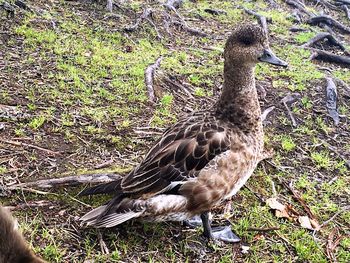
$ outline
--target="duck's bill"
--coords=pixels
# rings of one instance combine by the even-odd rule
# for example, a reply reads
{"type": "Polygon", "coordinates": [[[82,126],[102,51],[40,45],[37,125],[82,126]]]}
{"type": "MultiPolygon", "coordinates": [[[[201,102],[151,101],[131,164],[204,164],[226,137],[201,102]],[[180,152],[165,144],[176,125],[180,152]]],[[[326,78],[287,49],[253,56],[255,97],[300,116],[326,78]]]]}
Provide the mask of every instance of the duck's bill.
{"type": "Polygon", "coordinates": [[[259,57],[259,61],[264,62],[266,62],[274,65],[286,67],[289,65],[284,61],[280,59],[269,49],[265,49],[261,57],[259,57]]]}

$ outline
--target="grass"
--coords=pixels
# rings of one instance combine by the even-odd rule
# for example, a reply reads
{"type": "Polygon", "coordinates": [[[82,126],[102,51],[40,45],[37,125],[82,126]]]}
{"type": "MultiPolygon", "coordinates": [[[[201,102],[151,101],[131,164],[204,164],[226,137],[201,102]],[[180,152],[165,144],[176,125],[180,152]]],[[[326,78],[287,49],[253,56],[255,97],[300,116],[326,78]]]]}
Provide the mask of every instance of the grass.
{"type": "MultiPolygon", "coordinates": [[[[115,11],[119,17],[109,17],[99,2],[89,5],[64,1],[49,3],[50,8],[38,1],[31,3],[45,10],[42,16],[34,13],[23,13],[9,28],[15,37],[4,44],[5,54],[11,63],[2,72],[11,82],[0,93],[1,104],[18,105],[20,110],[29,114],[28,118],[6,121],[5,135],[16,140],[21,139],[63,153],[60,158],[45,155],[32,149],[10,149],[17,154],[1,159],[0,172],[5,182],[30,180],[40,177],[55,177],[85,173],[127,173],[141,158],[157,137],[156,135],[139,135],[135,131],[147,128],[151,131],[167,127],[187,111],[173,88],[167,86],[160,80],[155,86],[160,90],[157,103],[150,105],[144,82],[144,70],[160,56],[164,58],[158,72],[189,88],[193,96],[190,102],[199,108],[209,106],[208,97],[216,98],[222,79],[223,61],[222,50],[227,35],[233,26],[241,21],[254,19],[234,6],[232,1],[186,1],[179,10],[184,17],[190,18],[189,25],[217,36],[200,38],[175,30],[170,38],[162,31],[163,39],[158,41],[154,28],[145,22],[134,33],[126,33],[119,29],[132,24],[144,7],[144,1],[131,1],[129,7],[131,14],[115,11]],[[96,166],[113,159],[113,167],[106,170],[96,170],[96,166]],[[228,13],[214,16],[205,11],[206,8],[222,9],[228,13]],[[51,20],[56,21],[56,27],[52,26],[51,20]]],[[[242,244],[226,245],[206,244],[199,236],[200,230],[189,230],[175,223],[149,223],[129,222],[115,229],[102,231],[102,235],[111,254],[105,256],[100,250],[96,229],[81,229],[75,219],[90,209],[83,202],[94,207],[107,201],[108,197],[78,197],[78,188],[56,189],[49,195],[19,192],[3,202],[12,205],[26,203],[35,205],[15,212],[24,233],[34,250],[50,262],[83,262],[88,259],[97,262],[190,262],[199,259],[215,262],[327,262],[325,244],[331,231],[336,228],[343,237],[334,253],[339,262],[349,262],[349,211],[344,211],[313,237],[313,233],[301,227],[299,223],[276,217],[256,196],[266,199],[276,195],[284,203],[288,203],[304,216],[305,211],[279,181],[290,183],[300,193],[321,224],[341,210],[349,195],[349,170],[343,161],[319,141],[326,140],[343,152],[349,151],[341,132],[348,132],[347,126],[335,127],[326,115],[322,99],[323,93],[318,87],[323,85],[324,72],[310,59],[310,52],[297,48],[314,36],[317,32],[290,33],[289,28],[294,24],[288,17],[290,9],[281,4],[282,9],[269,9],[265,1],[253,2],[235,1],[234,5],[242,5],[272,19],[269,29],[271,37],[271,49],[290,65],[286,70],[259,63],[256,69],[257,79],[267,84],[267,102],[262,105],[280,105],[280,99],[290,92],[299,92],[302,98],[291,106],[299,127],[291,127],[290,120],[283,110],[276,109],[267,120],[272,122],[265,127],[267,147],[274,148],[276,153],[271,162],[281,168],[276,169],[265,163],[257,169],[252,179],[248,181],[249,189],[242,189],[235,198],[232,207],[225,215],[232,224],[232,228],[243,240],[242,244]],[[266,228],[278,225],[279,230],[263,232],[248,231],[250,227],[266,228]],[[47,200],[52,204],[42,207],[37,204],[38,200],[47,200]],[[241,253],[243,244],[249,247],[247,254],[241,253]]],[[[328,64],[335,77],[350,83],[350,70],[328,64]]],[[[348,114],[350,107],[340,99],[339,104],[341,114],[348,114]]],[[[215,212],[215,221],[222,222],[222,208],[215,212]]],[[[159,23],[161,16],[157,6],[153,19],[159,23]]],[[[310,26],[300,24],[304,29],[310,26]]],[[[342,99],[342,89],[338,90],[342,99]]]]}

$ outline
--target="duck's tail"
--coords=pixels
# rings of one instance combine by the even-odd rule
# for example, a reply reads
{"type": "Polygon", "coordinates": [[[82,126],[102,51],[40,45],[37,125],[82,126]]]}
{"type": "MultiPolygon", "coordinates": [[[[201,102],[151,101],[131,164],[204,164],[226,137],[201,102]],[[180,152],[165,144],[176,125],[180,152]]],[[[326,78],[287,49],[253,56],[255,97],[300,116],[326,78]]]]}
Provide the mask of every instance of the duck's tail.
{"type": "Polygon", "coordinates": [[[16,262],[39,263],[45,263],[45,261],[34,255],[34,254],[29,247],[25,241],[21,233],[17,229],[15,221],[8,210],[0,206],[0,262],[3,263],[7,262],[9,263],[16,262]]]}
{"type": "Polygon", "coordinates": [[[107,204],[96,208],[86,214],[82,217],[80,219],[83,225],[89,226],[93,226],[99,228],[105,227],[106,228],[112,227],[120,224],[133,218],[136,218],[140,216],[145,212],[145,208],[142,207],[141,203],[144,203],[144,201],[138,200],[133,200],[126,197],[122,194],[118,194],[107,204]]]}

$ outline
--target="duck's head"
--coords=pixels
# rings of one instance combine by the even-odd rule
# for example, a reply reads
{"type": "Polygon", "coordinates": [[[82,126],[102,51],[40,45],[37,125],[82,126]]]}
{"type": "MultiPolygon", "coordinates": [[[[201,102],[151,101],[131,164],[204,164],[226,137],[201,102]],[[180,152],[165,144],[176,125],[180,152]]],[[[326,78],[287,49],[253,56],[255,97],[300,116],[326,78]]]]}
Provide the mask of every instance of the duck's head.
{"type": "Polygon", "coordinates": [[[234,30],[232,34],[228,39],[226,43],[224,52],[225,62],[231,64],[244,66],[245,65],[249,66],[253,66],[259,62],[266,62],[274,65],[286,67],[287,63],[280,59],[273,53],[269,47],[269,44],[267,36],[261,27],[255,24],[244,24],[234,30]]]}

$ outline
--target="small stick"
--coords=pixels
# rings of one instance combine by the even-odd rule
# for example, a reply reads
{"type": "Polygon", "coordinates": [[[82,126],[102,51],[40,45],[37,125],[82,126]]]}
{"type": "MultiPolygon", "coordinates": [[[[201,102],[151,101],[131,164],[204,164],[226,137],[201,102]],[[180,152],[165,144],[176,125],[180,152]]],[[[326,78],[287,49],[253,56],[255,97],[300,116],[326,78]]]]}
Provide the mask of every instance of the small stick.
{"type": "Polygon", "coordinates": [[[327,142],[323,140],[321,140],[321,143],[325,146],[330,150],[333,152],[340,158],[344,161],[346,166],[350,169],[350,160],[349,160],[342,154],[337,151],[334,146],[331,145],[327,142]]]}
{"type": "Polygon", "coordinates": [[[281,228],[277,226],[273,226],[273,227],[262,228],[252,227],[248,227],[247,230],[249,231],[253,231],[266,232],[271,231],[278,230],[281,228]]]}
{"type": "Polygon", "coordinates": [[[337,216],[346,211],[350,210],[350,206],[346,206],[342,208],[337,212],[330,218],[321,224],[320,227],[321,228],[325,226],[335,219],[337,216]]]}
{"type": "Polygon", "coordinates": [[[54,151],[47,149],[31,144],[16,141],[1,139],[0,137],[0,142],[1,142],[17,146],[29,147],[38,150],[45,152],[50,155],[61,155],[61,153],[59,152],[54,151]]]}
{"type": "Polygon", "coordinates": [[[203,32],[193,28],[191,28],[185,24],[178,21],[173,21],[173,24],[183,29],[192,35],[203,37],[209,36],[207,34],[203,32]]]}
{"type": "Polygon", "coordinates": [[[101,232],[98,228],[97,231],[97,235],[99,242],[102,254],[106,255],[110,254],[109,250],[106,244],[103,239],[101,232]]]}
{"type": "Polygon", "coordinates": [[[128,32],[132,32],[136,30],[139,26],[141,22],[151,15],[152,11],[150,8],[146,8],[148,9],[145,9],[140,17],[136,20],[135,24],[129,27],[125,27],[124,30],[124,31],[128,32]]]}
{"type": "Polygon", "coordinates": [[[206,8],[205,10],[204,8],[204,11],[210,14],[214,15],[218,15],[225,14],[226,16],[227,12],[226,11],[217,9],[206,8]]]}
{"type": "Polygon", "coordinates": [[[295,98],[291,95],[288,95],[281,100],[281,101],[284,106],[285,107],[294,127],[297,127],[297,123],[287,103],[288,102],[293,102],[295,98]]]}
{"type": "Polygon", "coordinates": [[[36,181],[21,183],[7,187],[10,190],[15,190],[23,188],[34,187],[45,189],[60,186],[76,186],[81,184],[92,183],[107,183],[115,180],[120,178],[121,176],[117,174],[109,173],[102,173],[98,174],[87,174],[74,176],[70,176],[58,178],[46,179],[36,181]]]}
{"type": "Polygon", "coordinates": [[[292,184],[288,185],[286,182],[282,181],[282,184],[292,193],[294,198],[299,202],[306,212],[310,218],[316,220],[316,218],[314,214],[313,214],[308,206],[305,201],[296,190],[293,189],[292,184]]]}
{"type": "Polygon", "coordinates": [[[151,65],[146,68],[145,73],[145,81],[147,88],[149,99],[151,102],[155,102],[155,96],[154,92],[153,83],[154,74],[156,69],[159,68],[161,62],[163,58],[164,57],[159,57],[154,64],[151,65]]]}

